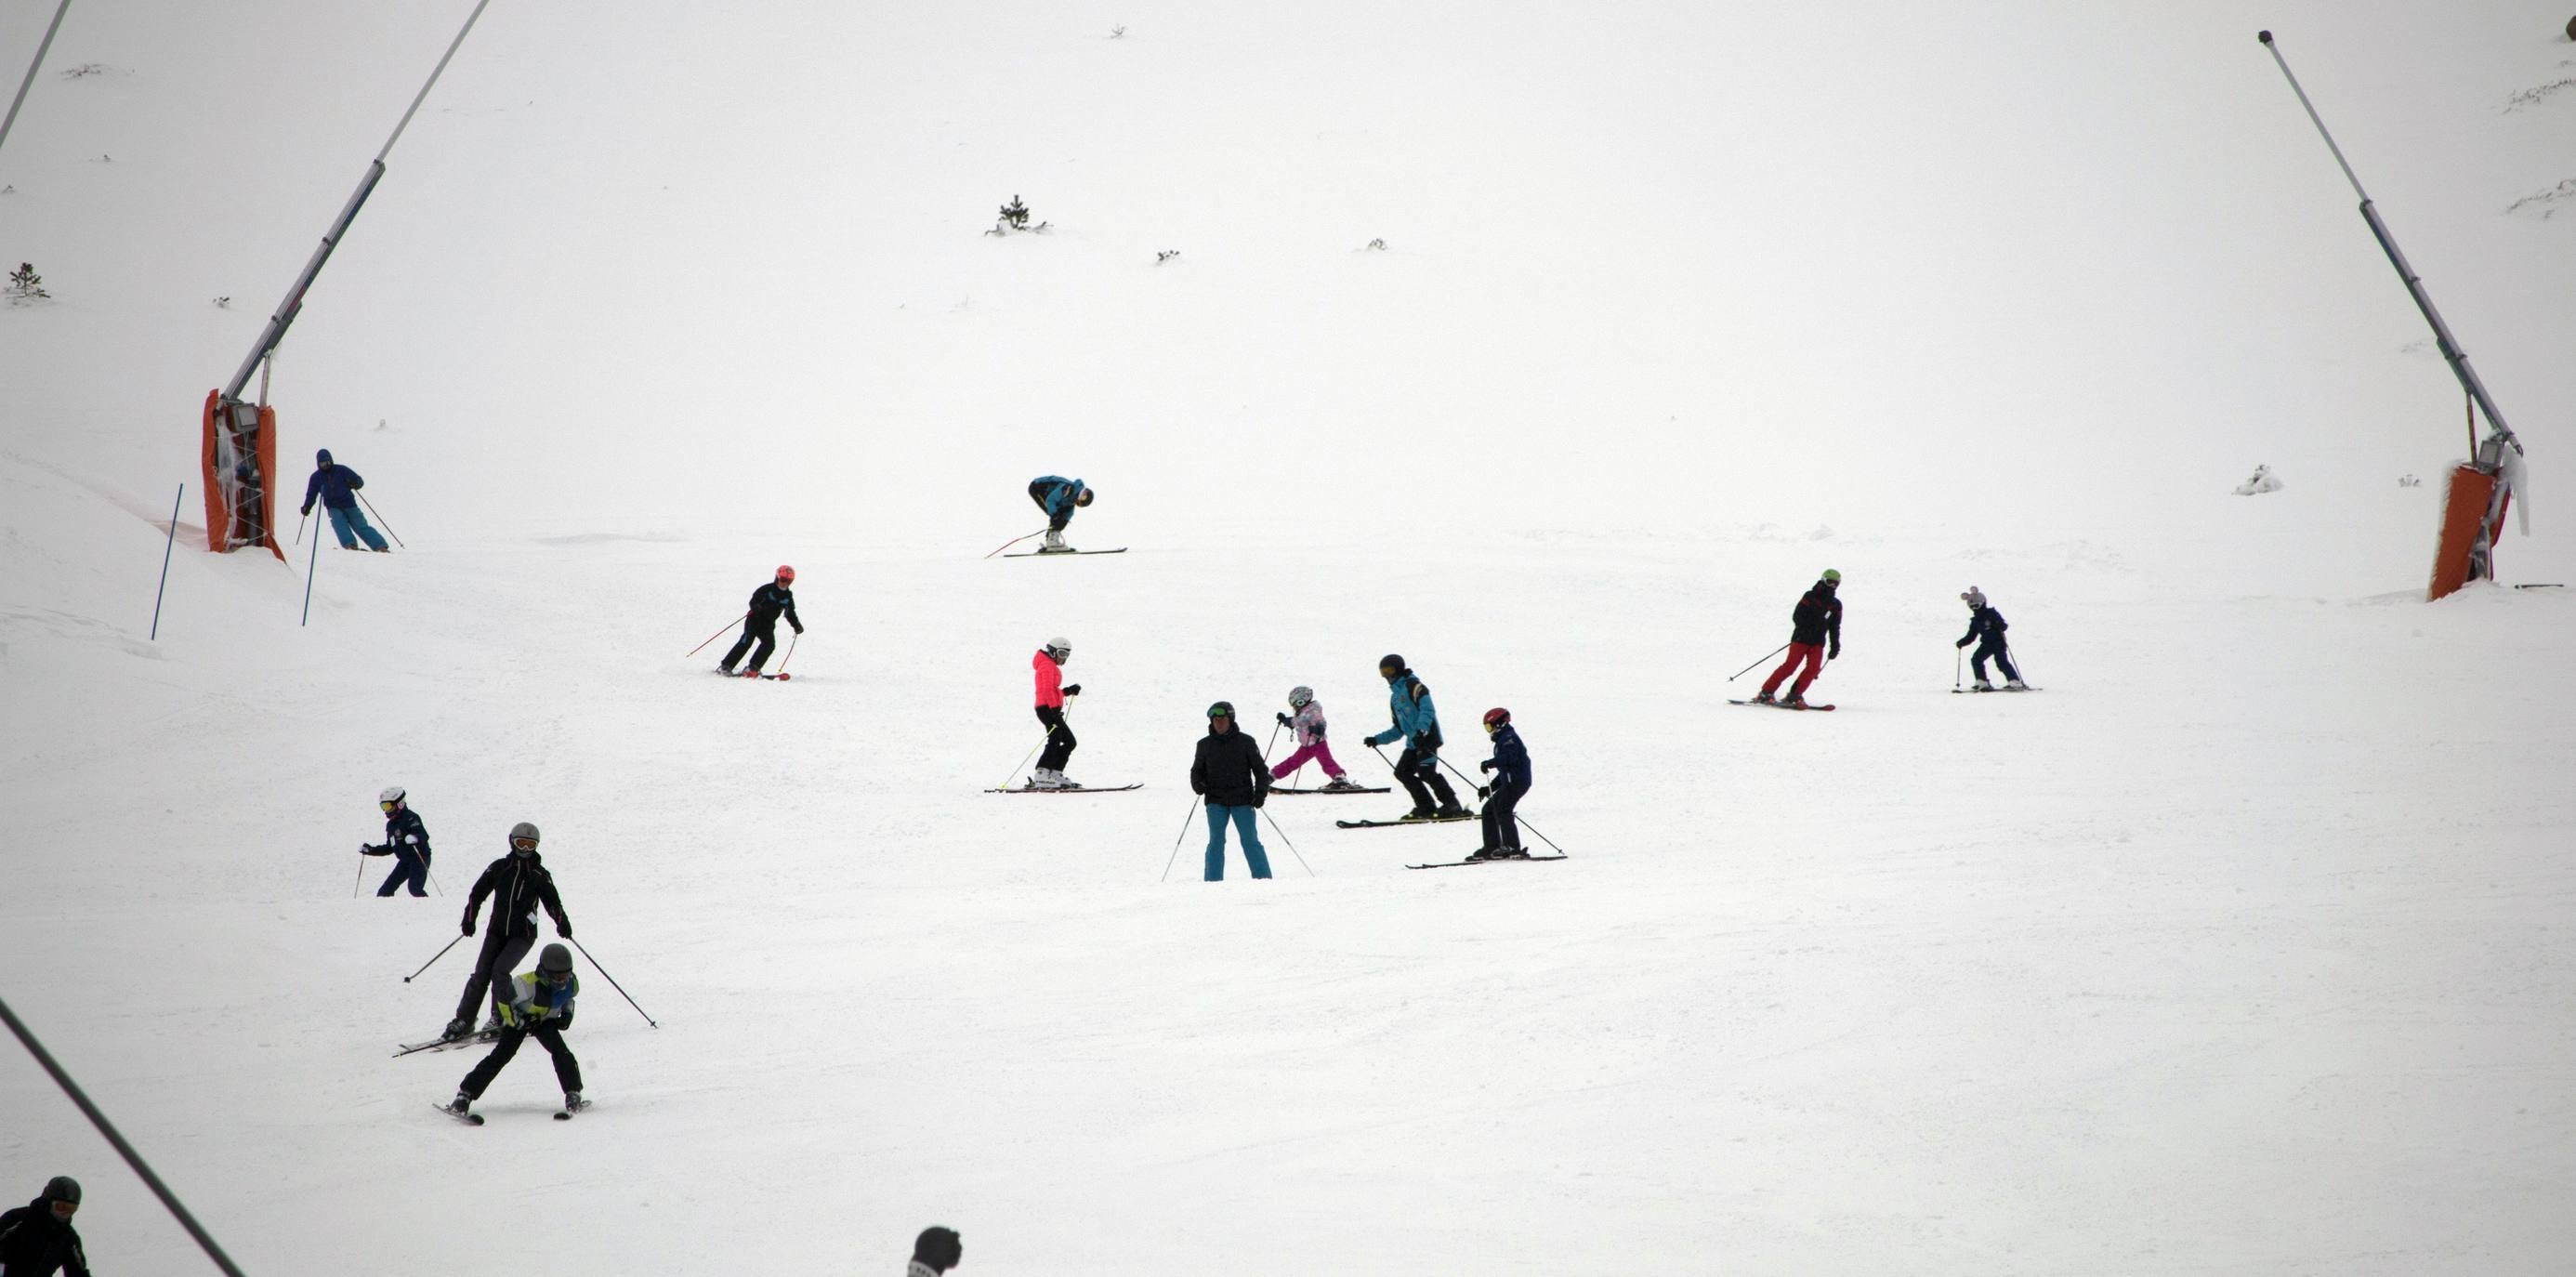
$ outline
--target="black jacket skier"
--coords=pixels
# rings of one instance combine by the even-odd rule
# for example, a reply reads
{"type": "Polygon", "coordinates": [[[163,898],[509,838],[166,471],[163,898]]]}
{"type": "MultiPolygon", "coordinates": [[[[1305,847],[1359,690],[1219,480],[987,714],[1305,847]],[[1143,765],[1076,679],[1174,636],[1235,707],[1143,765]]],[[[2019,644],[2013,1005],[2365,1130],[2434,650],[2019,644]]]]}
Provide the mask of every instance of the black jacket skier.
{"type": "Polygon", "coordinates": [[[780,565],[772,582],[756,589],[750,597],[742,635],[719,664],[719,672],[732,675],[747,651],[752,653],[746,674],[759,674],[775,648],[775,625],[782,614],[796,633],[801,635],[803,628],[796,611],[792,588],[795,572],[792,566],[780,565]],[[756,642],[758,646],[756,653],[751,650],[756,642]]]}
{"type": "Polygon", "coordinates": [[[1490,784],[1477,789],[1484,802],[1481,814],[1484,840],[1471,858],[1524,857],[1515,814],[1516,805],[1532,788],[1533,776],[1529,753],[1512,725],[1509,710],[1498,707],[1487,712],[1483,720],[1493,748],[1493,755],[1479,764],[1480,770],[1495,772],[1490,784]]]}
{"type": "Polygon", "coordinates": [[[2024,686],[2009,653],[2005,634],[2009,626],[1999,611],[1988,605],[1981,591],[1973,587],[1959,597],[1971,608],[1971,621],[1967,631],[1954,646],[1964,648],[1974,641],[1979,644],[1971,659],[1976,688],[1991,691],[1992,685],[1986,672],[1986,661],[1993,660],[2015,690],[2024,686]]]}
{"type": "Polygon", "coordinates": [[[1271,779],[1259,747],[1249,735],[1232,726],[1230,704],[1224,731],[1212,729],[1198,740],[1189,779],[1194,792],[1203,795],[1212,806],[1260,808],[1271,789],[1271,779]]]}
{"type": "Polygon", "coordinates": [[[90,1277],[81,1240],[69,1219],[79,1206],[80,1188],[70,1177],[57,1177],[49,1182],[44,1193],[26,1206],[0,1213],[0,1277],[53,1277],[58,1271],[66,1277],[90,1277]]]}
{"type": "Polygon", "coordinates": [[[472,1017],[486,993],[507,982],[515,965],[535,944],[539,908],[552,917],[557,935],[568,939],[574,934],[551,877],[538,854],[539,831],[532,823],[521,822],[510,831],[511,854],[494,861],[474,884],[462,921],[463,934],[472,935],[482,903],[489,896],[495,911],[476,962],[460,998],[456,1015],[443,1036],[457,1039],[472,1031],[472,1017]]]}
{"type": "Polygon", "coordinates": [[[427,896],[424,886],[433,853],[423,820],[407,806],[407,797],[402,787],[388,787],[379,799],[386,818],[386,837],[382,844],[361,846],[362,854],[373,856],[389,855],[396,857],[397,865],[376,893],[381,897],[390,897],[407,884],[412,896],[427,896]]]}
{"type": "Polygon", "coordinates": [[[1827,660],[1839,657],[1839,629],[1844,609],[1837,596],[1838,578],[1819,581],[1803,595],[1793,611],[1793,643],[1811,645],[1828,644],[1827,660]]]}

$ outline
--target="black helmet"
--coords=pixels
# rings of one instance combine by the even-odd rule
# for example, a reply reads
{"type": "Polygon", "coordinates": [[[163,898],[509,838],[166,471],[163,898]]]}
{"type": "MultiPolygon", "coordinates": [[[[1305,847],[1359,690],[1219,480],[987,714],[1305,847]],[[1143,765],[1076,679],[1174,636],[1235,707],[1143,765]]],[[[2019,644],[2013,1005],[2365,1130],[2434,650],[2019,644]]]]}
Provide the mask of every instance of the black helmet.
{"type": "Polygon", "coordinates": [[[1409,667],[1401,655],[1391,653],[1382,657],[1379,663],[1379,669],[1382,675],[1391,679],[1409,667]]]}
{"type": "Polygon", "coordinates": [[[942,1273],[956,1266],[962,1257],[962,1240],[957,1232],[944,1226],[932,1226],[922,1231],[916,1240],[912,1259],[942,1273]]]}
{"type": "Polygon", "coordinates": [[[1221,716],[1229,718],[1234,717],[1234,708],[1229,701],[1220,700],[1211,704],[1206,711],[1206,716],[1211,720],[1221,716]]]}
{"type": "Polygon", "coordinates": [[[549,943],[542,949],[536,970],[541,974],[570,973],[573,969],[570,951],[562,943],[549,943]]]}
{"type": "Polygon", "coordinates": [[[59,1201],[77,1205],[81,1202],[82,1191],[78,1182],[69,1176],[55,1176],[46,1183],[42,1200],[49,1202],[59,1201]]]}

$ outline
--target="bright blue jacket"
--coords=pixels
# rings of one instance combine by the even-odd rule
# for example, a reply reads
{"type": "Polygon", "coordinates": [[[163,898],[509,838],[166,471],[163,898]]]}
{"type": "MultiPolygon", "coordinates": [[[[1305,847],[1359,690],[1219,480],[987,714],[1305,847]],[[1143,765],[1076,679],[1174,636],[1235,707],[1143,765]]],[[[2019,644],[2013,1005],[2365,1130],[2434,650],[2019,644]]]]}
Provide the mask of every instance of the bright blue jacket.
{"type": "Polygon", "coordinates": [[[309,479],[302,512],[309,513],[318,495],[326,507],[347,509],[357,505],[354,489],[363,488],[364,480],[358,473],[344,466],[335,465],[328,450],[317,450],[317,469],[309,479]]]}
{"type": "Polygon", "coordinates": [[[1496,772],[1494,784],[1498,787],[1509,785],[1526,787],[1531,785],[1533,775],[1529,755],[1514,727],[1507,723],[1497,727],[1490,737],[1494,752],[1488,768],[1496,772]]]}
{"type": "Polygon", "coordinates": [[[1429,691],[1412,671],[1406,670],[1390,683],[1390,708],[1394,725],[1390,730],[1368,737],[1367,744],[1381,745],[1401,740],[1412,742],[1426,755],[1436,751],[1439,729],[1435,706],[1429,691]]]}
{"type": "Polygon", "coordinates": [[[1068,517],[1076,508],[1076,500],[1084,486],[1081,480],[1049,475],[1034,479],[1033,484],[1054,485],[1046,491],[1042,507],[1050,517],[1068,517]]]}

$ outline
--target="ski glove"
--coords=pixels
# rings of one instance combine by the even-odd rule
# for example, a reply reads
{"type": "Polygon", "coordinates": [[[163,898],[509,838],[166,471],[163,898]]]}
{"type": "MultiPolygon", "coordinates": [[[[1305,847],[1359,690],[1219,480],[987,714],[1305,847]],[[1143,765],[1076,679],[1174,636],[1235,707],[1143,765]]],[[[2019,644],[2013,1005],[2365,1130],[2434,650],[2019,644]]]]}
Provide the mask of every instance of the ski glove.
{"type": "Polygon", "coordinates": [[[1277,713],[1274,716],[1278,724],[1285,726],[1291,725],[1291,720],[1289,716],[1284,713],[1277,713]]]}
{"type": "Polygon", "coordinates": [[[1478,786],[1475,790],[1476,795],[1481,799],[1489,799],[1491,795],[1491,791],[1490,787],[1478,786]]]}
{"type": "Polygon", "coordinates": [[[1496,765],[1495,761],[1490,759],[1480,761],[1479,765],[1480,771],[1488,771],[1493,770],[1496,765]]]}
{"type": "Polygon", "coordinates": [[[476,927],[476,918],[471,914],[467,914],[462,921],[462,934],[469,937],[473,935],[476,927]]]}
{"type": "Polygon", "coordinates": [[[559,937],[569,939],[573,937],[573,930],[568,921],[558,919],[557,930],[559,937]]]}
{"type": "Polygon", "coordinates": [[[1080,684],[1072,684],[1061,687],[1061,694],[1067,696],[1078,696],[1082,690],[1080,684]]]}
{"type": "Polygon", "coordinates": [[[381,856],[391,854],[392,849],[388,846],[369,844],[362,844],[360,850],[361,854],[367,856],[381,856]]]}

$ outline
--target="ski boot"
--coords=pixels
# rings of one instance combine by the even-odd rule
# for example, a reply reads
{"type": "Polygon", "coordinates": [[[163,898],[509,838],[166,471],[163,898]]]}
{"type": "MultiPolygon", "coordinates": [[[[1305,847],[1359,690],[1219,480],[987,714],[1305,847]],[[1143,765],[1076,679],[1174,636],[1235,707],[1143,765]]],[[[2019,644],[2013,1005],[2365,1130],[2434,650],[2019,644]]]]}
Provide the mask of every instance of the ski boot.
{"type": "Polygon", "coordinates": [[[441,1040],[450,1042],[462,1040],[472,1034],[473,1026],[470,1017],[460,1016],[448,1022],[441,1035],[441,1040]]]}
{"type": "Polygon", "coordinates": [[[1973,692],[1991,692],[1996,690],[1993,684],[1986,677],[1980,676],[1974,680],[1970,689],[1973,692]]]}
{"type": "Polygon", "coordinates": [[[1464,818],[1472,814],[1461,805],[1454,802],[1438,807],[1432,818],[1443,819],[1457,819],[1464,818]]]}
{"type": "Polygon", "coordinates": [[[1496,858],[1502,855],[1501,851],[1491,848],[1480,847],[1463,858],[1468,861],[1481,861],[1496,858]]]}
{"type": "Polygon", "coordinates": [[[1529,854],[1525,849],[1517,847],[1509,847],[1490,852],[1487,858],[1494,859],[1529,859],[1529,854]]]}
{"type": "Polygon", "coordinates": [[[1774,705],[1778,703],[1771,692],[1766,691],[1757,693],[1749,703],[1763,705],[1774,705]]]}
{"type": "Polygon", "coordinates": [[[1784,708],[1802,710],[1807,707],[1802,695],[1795,692],[1777,702],[1779,706],[1784,708]]]}
{"type": "Polygon", "coordinates": [[[589,1106],[589,1102],[582,1098],[580,1091],[567,1091],[564,1096],[563,1111],[569,1113],[576,1113],[589,1106]]]}
{"type": "Polygon", "coordinates": [[[1050,529],[1045,534],[1044,540],[1037,553],[1042,554],[1071,553],[1073,548],[1066,544],[1060,531],[1050,529]]]}
{"type": "Polygon", "coordinates": [[[473,1097],[460,1090],[449,1104],[443,1106],[446,1112],[462,1117],[469,1114],[473,1097]]]}
{"type": "Polygon", "coordinates": [[[1070,787],[1068,782],[1061,772],[1050,769],[1039,768],[1031,775],[1028,788],[1035,790],[1052,790],[1070,787]]]}
{"type": "Polygon", "coordinates": [[[1058,788],[1065,789],[1079,789],[1083,787],[1080,783],[1059,770],[1053,773],[1058,788]]]}
{"type": "Polygon", "coordinates": [[[1363,788],[1345,775],[1331,778],[1323,788],[1327,792],[1345,792],[1358,790],[1363,788]]]}
{"type": "Polygon", "coordinates": [[[2005,690],[2018,692],[2029,690],[2028,685],[2022,680],[2014,677],[2007,682],[2005,690]]]}
{"type": "Polygon", "coordinates": [[[1398,818],[1402,821],[1411,822],[1428,820],[1434,817],[1433,809],[1426,807],[1417,807],[1398,818]]]}

